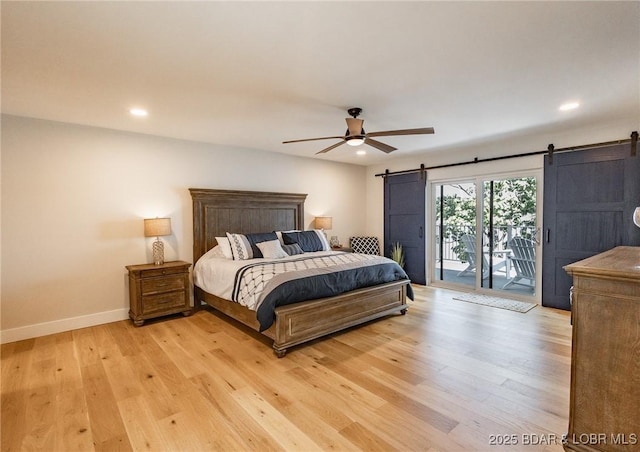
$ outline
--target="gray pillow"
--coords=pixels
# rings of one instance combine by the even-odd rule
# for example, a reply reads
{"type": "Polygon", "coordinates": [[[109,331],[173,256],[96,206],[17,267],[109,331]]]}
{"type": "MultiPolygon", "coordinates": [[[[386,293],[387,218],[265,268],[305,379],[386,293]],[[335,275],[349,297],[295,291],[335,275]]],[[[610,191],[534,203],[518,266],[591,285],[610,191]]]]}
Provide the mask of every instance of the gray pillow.
{"type": "Polygon", "coordinates": [[[299,254],[303,254],[304,252],[300,246],[296,243],[292,244],[286,244],[282,245],[282,247],[287,254],[291,256],[299,254]]]}

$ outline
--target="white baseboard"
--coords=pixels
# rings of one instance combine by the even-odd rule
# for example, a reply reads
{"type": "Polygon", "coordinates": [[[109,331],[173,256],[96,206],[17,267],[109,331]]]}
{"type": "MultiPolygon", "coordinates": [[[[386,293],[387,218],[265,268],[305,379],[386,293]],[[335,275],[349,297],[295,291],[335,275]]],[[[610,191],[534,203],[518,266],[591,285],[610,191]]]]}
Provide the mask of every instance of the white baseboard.
{"type": "Polygon", "coordinates": [[[76,317],[47,322],[6,330],[0,331],[0,343],[7,343],[73,330],[113,322],[128,319],[128,309],[121,309],[76,317]]]}

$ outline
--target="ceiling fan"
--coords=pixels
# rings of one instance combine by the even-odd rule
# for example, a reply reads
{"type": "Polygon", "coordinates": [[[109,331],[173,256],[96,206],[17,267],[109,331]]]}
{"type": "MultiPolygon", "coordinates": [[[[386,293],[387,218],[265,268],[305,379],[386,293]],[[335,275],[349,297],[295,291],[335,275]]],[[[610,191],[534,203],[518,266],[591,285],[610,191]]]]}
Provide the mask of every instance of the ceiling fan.
{"type": "Polygon", "coordinates": [[[364,119],[357,119],[363,109],[356,107],[347,110],[351,118],[345,118],[348,127],[344,136],[335,136],[285,141],[282,144],[330,139],[338,139],[343,140],[316,153],[317,154],[325,153],[345,143],[355,146],[366,144],[376,148],[386,153],[389,153],[398,149],[376,140],[371,137],[408,135],[427,134],[434,134],[434,128],[422,128],[386,131],[366,133],[362,126],[363,126],[364,119]]]}

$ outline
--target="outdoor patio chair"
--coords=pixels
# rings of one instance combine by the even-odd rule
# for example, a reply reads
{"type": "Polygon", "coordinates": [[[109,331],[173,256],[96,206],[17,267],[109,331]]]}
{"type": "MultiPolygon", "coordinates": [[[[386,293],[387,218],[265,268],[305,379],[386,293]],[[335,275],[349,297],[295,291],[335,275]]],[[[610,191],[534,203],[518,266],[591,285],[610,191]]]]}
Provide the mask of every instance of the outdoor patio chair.
{"type": "Polygon", "coordinates": [[[535,242],[531,240],[520,237],[515,237],[508,242],[508,246],[512,252],[509,257],[512,266],[516,273],[502,288],[505,289],[512,285],[516,284],[528,287],[533,290],[535,283],[535,262],[535,242]]]}
{"type": "MultiPolygon", "coordinates": [[[[464,234],[460,239],[464,247],[464,252],[466,253],[468,265],[465,269],[459,272],[457,276],[463,276],[467,274],[475,274],[477,264],[476,249],[476,239],[475,235],[469,234],[464,234]]],[[[500,270],[506,273],[506,267],[507,263],[505,258],[500,260],[494,258],[493,263],[493,267],[494,273],[500,270]]],[[[483,275],[483,279],[486,279],[489,275],[489,262],[487,258],[487,253],[482,253],[483,275]]],[[[494,254],[500,254],[500,252],[496,252],[494,254]]]]}

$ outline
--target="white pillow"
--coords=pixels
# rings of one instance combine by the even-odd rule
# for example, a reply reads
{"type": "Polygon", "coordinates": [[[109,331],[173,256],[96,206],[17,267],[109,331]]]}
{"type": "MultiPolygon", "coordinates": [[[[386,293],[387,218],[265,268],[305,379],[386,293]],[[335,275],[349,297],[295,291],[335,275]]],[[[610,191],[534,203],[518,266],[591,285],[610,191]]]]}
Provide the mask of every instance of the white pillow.
{"type": "Polygon", "coordinates": [[[225,258],[222,248],[218,245],[215,245],[210,251],[206,253],[207,258],[208,257],[225,258]]]}
{"type": "Polygon", "coordinates": [[[204,261],[208,259],[214,258],[219,259],[225,259],[225,258],[221,249],[220,246],[216,245],[205,253],[204,255],[200,257],[199,262],[200,260],[204,261]]]}
{"type": "Polygon", "coordinates": [[[228,259],[233,259],[233,256],[230,243],[228,237],[215,237],[216,240],[221,249],[223,256],[228,259]]]}
{"type": "Polygon", "coordinates": [[[227,232],[226,234],[229,242],[231,246],[232,256],[233,254],[233,260],[245,260],[253,258],[253,252],[250,244],[246,236],[242,234],[232,233],[227,232]]]}
{"type": "Polygon", "coordinates": [[[264,258],[277,259],[288,257],[288,254],[284,250],[281,245],[279,240],[274,240],[257,243],[256,245],[262,253],[264,258]]]}
{"type": "Polygon", "coordinates": [[[323,249],[325,251],[330,251],[331,247],[323,230],[314,229],[314,230],[318,236],[318,237],[322,243],[323,249]]]}

